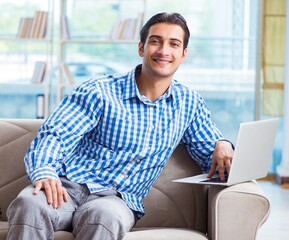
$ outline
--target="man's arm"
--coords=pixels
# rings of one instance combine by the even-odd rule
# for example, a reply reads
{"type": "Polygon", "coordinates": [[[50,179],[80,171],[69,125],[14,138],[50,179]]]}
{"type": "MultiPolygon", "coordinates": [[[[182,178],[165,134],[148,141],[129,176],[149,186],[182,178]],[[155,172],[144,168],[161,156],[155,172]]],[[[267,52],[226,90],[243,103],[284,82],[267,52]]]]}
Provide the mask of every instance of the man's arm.
{"type": "Polygon", "coordinates": [[[97,125],[102,113],[102,99],[100,91],[93,85],[89,82],[83,84],[65,99],[62,102],[54,111],[41,127],[36,137],[32,143],[25,157],[26,170],[30,179],[33,183],[37,180],[47,178],[59,179],[55,169],[59,168],[63,161],[77,146],[80,140],[83,136],[97,125]]]}
{"type": "Polygon", "coordinates": [[[218,166],[220,172],[221,178],[224,178],[225,169],[230,170],[231,163],[233,154],[233,150],[234,146],[228,141],[224,139],[220,131],[212,121],[210,112],[203,98],[197,94],[197,101],[195,113],[189,126],[185,132],[182,141],[185,145],[188,151],[192,157],[201,167],[204,172],[209,172],[209,177],[213,176],[218,166]]]}
{"type": "Polygon", "coordinates": [[[75,148],[82,136],[91,130],[98,123],[102,109],[102,103],[100,91],[97,91],[95,86],[88,82],[83,84],[78,88],[60,104],[41,127],[36,137],[32,143],[24,159],[27,173],[35,188],[34,194],[38,194],[41,189],[45,191],[48,203],[53,205],[53,207],[59,207],[62,200],[66,201],[67,197],[66,189],[64,191],[58,176],[57,169],[61,168],[62,162],[75,148]]]}
{"type": "Polygon", "coordinates": [[[193,109],[191,121],[183,135],[181,142],[185,145],[189,153],[196,162],[201,168],[204,173],[209,172],[212,162],[212,157],[214,150],[216,142],[224,138],[219,130],[216,126],[212,121],[210,112],[204,100],[200,95],[196,93],[193,99],[196,101],[195,108],[193,109]]]}

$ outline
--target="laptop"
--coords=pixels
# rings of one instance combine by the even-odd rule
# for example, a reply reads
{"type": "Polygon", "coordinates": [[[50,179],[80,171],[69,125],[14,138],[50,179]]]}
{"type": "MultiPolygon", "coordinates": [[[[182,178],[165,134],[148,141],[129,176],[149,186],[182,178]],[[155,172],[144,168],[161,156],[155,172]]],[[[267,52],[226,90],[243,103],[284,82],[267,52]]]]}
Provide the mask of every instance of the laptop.
{"type": "Polygon", "coordinates": [[[264,177],[267,175],[271,160],[272,160],[272,154],[275,140],[277,133],[279,119],[275,118],[273,119],[256,121],[241,123],[239,129],[238,136],[232,161],[230,172],[222,182],[217,173],[211,178],[207,178],[208,174],[204,174],[175,180],[173,182],[197,184],[217,185],[230,186],[239,183],[253,180],[264,177]]]}

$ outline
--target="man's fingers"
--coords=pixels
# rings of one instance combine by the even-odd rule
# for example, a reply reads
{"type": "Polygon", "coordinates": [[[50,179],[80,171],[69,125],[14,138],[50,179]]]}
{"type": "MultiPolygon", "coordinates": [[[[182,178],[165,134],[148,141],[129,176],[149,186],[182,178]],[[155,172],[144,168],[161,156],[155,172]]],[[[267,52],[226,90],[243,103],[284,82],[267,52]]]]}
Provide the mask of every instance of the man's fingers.
{"type": "Polygon", "coordinates": [[[42,183],[41,182],[37,182],[35,185],[35,187],[33,193],[35,195],[37,195],[39,191],[40,191],[42,187],[42,183]]]}
{"type": "Polygon", "coordinates": [[[220,162],[219,167],[218,165],[220,179],[223,180],[225,179],[225,169],[229,175],[229,173],[231,168],[231,161],[229,160],[227,160],[223,162],[220,162]]]}
{"type": "Polygon", "coordinates": [[[35,182],[35,188],[33,192],[34,195],[38,194],[38,192],[42,189],[44,190],[48,204],[51,204],[53,208],[58,208],[61,206],[62,202],[62,200],[66,202],[67,202],[68,198],[68,194],[65,188],[63,188],[61,183],[59,180],[53,179],[43,179],[35,182]]]}
{"type": "Polygon", "coordinates": [[[68,194],[65,188],[62,187],[62,194],[64,202],[67,202],[68,200],[68,194]]]}
{"type": "Polygon", "coordinates": [[[60,207],[62,203],[63,197],[63,188],[60,182],[57,182],[56,186],[57,194],[57,204],[56,208],[60,207]]]}
{"type": "Polygon", "coordinates": [[[210,178],[213,176],[216,170],[217,164],[215,161],[213,161],[211,166],[210,171],[207,177],[210,178]]]}
{"type": "Polygon", "coordinates": [[[52,192],[50,184],[48,181],[45,181],[44,184],[44,188],[47,200],[48,205],[49,204],[52,204],[53,202],[52,192]]]}
{"type": "Polygon", "coordinates": [[[219,176],[221,180],[224,180],[225,177],[224,176],[225,171],[224,164],[223,162],[220,162],[218,166],[219,176]]]}
{"type": "Polygon", "coordinates": [[[52,182],[50,182],[51,191],[52,197],[52,204],[53,208],[57,208],[58,206],[59,201],[58,194],[58,190],[57,183],[56,185],[54,181],[52,182]]]}
{"type": "Polygon", "coordinates": [[[232,161],[229,160],[225,161],[225,165],[227,173],[229,174],[231,167],[231,162],[232,161]]]}

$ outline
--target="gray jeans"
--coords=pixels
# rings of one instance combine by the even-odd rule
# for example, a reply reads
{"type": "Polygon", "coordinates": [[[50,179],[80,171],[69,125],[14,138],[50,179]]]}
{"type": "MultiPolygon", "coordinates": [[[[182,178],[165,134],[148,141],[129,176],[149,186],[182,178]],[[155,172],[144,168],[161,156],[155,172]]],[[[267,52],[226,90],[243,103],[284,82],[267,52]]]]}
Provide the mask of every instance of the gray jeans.
{"type": "Polygon", "coordinates": [[[73,235],[79,240],[119,240],[123,238],[126,233],[132,228],[135,223],[135,214],[126,204],[121,198],[117,192],[112,190],[91,194],[86,186],[69,181],[65,178],[61,178],[61,182],[66,189],[70,197],[66,203],[63,202],[60,208],[55,209],[50,205],[48,205],[44,191],[39,192],[36,196],[32,194],[34,187],[31,185],[23,189],[16,199],[11,203],[7,212],[9,223],[9,228],[7,240],[25,240],[32,239],[43,240],[54,239],[54,232],[61,230],[72,231],[73,235]]]}

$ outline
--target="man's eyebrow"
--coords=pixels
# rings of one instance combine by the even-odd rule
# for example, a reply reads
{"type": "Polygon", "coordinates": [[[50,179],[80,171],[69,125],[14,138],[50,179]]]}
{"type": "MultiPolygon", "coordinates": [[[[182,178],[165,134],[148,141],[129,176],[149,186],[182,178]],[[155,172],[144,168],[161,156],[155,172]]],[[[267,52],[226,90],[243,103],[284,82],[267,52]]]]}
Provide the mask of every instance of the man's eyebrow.
{"type": "MultiPolygon", "coordinates": [[[[151,35],[150,34],[149,39],[154,38],[162,39],[163,38],[159,35],[151,35]]],[[[170,38],[170,40],[177,41],[181,43],[183,42],[179,39],[177,38],[170,38]]]]}

